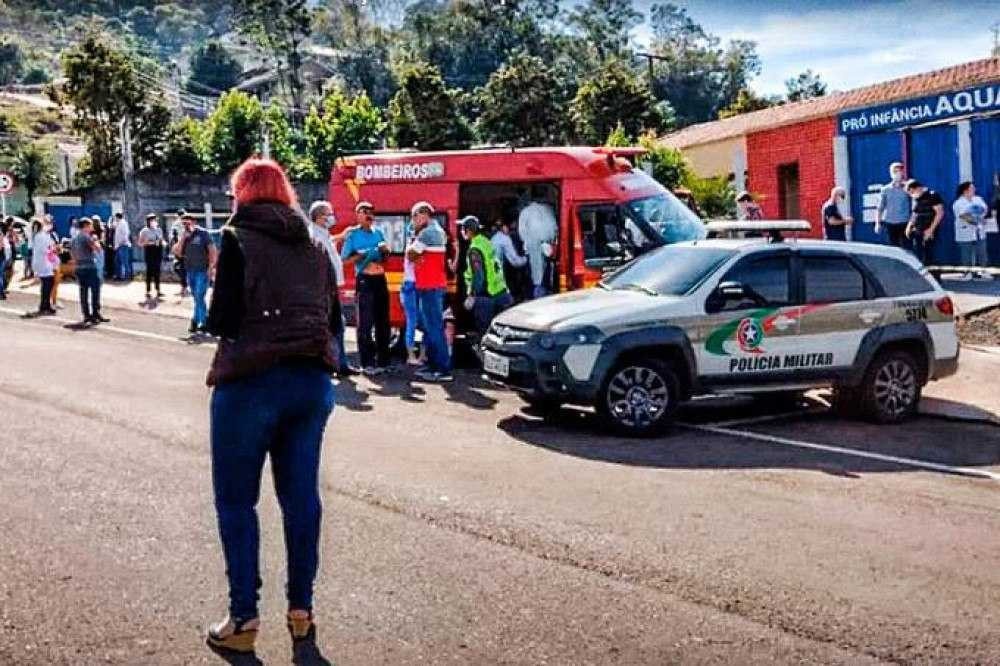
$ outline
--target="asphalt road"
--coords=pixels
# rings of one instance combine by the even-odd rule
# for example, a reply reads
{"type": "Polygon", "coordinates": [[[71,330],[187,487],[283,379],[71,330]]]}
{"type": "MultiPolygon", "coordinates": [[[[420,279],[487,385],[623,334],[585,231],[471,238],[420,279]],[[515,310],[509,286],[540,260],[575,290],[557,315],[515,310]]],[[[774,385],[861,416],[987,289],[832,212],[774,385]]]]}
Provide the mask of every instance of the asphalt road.
{"type": "MultiPolygon", "coordinates": [[[[319,637],[315,652],[293,655],[283,623],[283,548],[278,512],[268,480],[262,501],[264,587],[258,657],[264,663],[541,663],[1000,663],[1000,427],[925,418],[891,429],[837,420],[815,402],[794,407],[757,402],[701,401],[682,413],[682,425],[658,441],[621,440],[599,433],[587,412],[566,409],[549,421],[522,411],[517,399],[463,372],[452,386],[421,386],[402,377],[341,383],[323,457],[324,532],[317,598],[319,637]]],[[[178,319],[118,312],[104,330],[71,331],[58,320],[23,321],[13,312],[28,300],[0,302],[2,429],[0,448],[0,664],[166,664],[221,663],[203,644],[203,628],[225,612],[226,593],[210,493],[206,369],[213,347],[182,342],[178,319]]]]}

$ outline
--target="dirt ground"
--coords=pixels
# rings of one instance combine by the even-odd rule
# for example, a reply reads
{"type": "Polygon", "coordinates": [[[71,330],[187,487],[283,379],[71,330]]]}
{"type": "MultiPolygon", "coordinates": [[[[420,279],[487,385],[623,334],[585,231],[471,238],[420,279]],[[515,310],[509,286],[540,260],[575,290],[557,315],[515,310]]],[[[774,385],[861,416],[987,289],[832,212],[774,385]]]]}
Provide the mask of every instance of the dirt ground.
{"type": "Polygon", "coordinates": [[[961,343],[979,345],[1000,346],[1000,308],[994,308],[976,314],[966,319],[959,319],[958,330],[961,343]]]}

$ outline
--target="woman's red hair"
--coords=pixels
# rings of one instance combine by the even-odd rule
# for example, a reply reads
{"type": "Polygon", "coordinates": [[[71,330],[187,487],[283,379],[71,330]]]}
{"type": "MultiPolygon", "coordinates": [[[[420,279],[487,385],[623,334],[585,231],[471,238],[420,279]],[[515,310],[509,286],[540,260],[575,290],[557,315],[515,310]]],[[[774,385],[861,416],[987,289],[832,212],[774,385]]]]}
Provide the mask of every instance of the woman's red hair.
{"type": "Polygon", "coordinates": [[[231,190],[237,204],[245,204],[256,201],[267,201],[278,202],[290,207],[297,205],[297,195],[281,166],[276,161],[265,159],[249,158],[236,169],[231,178],[231,190]]]}

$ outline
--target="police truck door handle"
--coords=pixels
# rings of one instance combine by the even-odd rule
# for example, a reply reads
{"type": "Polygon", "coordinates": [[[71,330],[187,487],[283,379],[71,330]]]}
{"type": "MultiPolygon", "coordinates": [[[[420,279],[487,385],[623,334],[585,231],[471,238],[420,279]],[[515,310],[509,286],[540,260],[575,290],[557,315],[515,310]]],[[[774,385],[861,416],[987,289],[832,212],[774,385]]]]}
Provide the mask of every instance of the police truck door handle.
{"type": "Polygon", "coordinates": [[[883,314],[877,311],[863,311],[859,316],[862,321],[866,324],[870,325],[882,318],[883,314]]]}
{"type": "Polygon", "coordinates": [[[780,331],[786,330],[794,324],[795,320],[787,317],[783,315],[779,315],[773,322],[774,328],[780,331]]]}

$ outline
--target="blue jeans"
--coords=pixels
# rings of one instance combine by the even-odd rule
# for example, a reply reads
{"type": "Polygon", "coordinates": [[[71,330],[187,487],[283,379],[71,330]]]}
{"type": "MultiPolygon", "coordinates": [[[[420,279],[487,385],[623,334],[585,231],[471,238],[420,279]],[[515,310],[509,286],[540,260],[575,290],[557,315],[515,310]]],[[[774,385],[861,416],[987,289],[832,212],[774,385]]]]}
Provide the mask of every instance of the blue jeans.
{"type": "Polygon", "coordinates": [[[401,304],[405,314],[405,325],[404,338],[406,346],[408,350],[413,350],[415,346],[415,333],[418,328],[423,328],[420,318],[420,311],[415,284],[408,281],[403,283],[400,293],[401,304]]]}
{"type": "Polygon", "coordinates": [[[427,352],[427,364],[430,370],[441,372],[449,372],[451,365],[450,356],[445,336],[443,312],[445,289],[425,289],[416,291],[421,321],[424,326],[424,342],[427,352]]]}
{"type": "Polygon", "coordinates": [[[324,431],[334,405],[334,388],[325,370],[303,365],[279,365],[253,377],[216,386],[211,399],[211,446],[213,490],[230,594],[230,613],[234,618],[251,619],[258,616],[257,604],[261,582],[259,567],[259,523],[256,508],[259,499],[262,471],[266,455],[270,455],[275,491],[282,511],[287,559],[287,599],[289,609],[312,610],[313,585],[318,567],[320,525],[322,509],[318,486],[318,472],[324,431]]]}
{"type": "Polygon", "coordinates": [[[348,368],[349,364],[345,346],[345,336],[346,326],[343,316],[341,315],[338,322],[335,322],[332,332],[333,342],[334,347],[333,352],[337,359],[337,364],[338,370],[344,371],[348,368]]]}
{"type": "Polygon", "coordinates": [[[131,280],[133,275],[132,268],[132,264],[131,247],[127,246],[122,246],[116,249],[116,266],[117,270],[116,275],[119,280],[131,280]]]}
{"type": "Polygon", "coordinates": [[[988,265],[987,248],[987,242],[985,238],[974,241],[962,242],[958,243],[960,249],[961,265],[970,267],[975,266],[984,267],[988,265]]]}
{"type": "Polygon", "coordinates": [[[86,321],[100,314],[101,307],[100,296],[101,284],[100,273],[96,267],[89,268],[77,268],[76,274],[80,292],[80,301],[83,317],[86,321]]]}
{"type": "Polygon", "coordinates": [[[194,310],[193,321],[196,326],[205,326],[207,319],[207,314],[206,295],[208,287],[208,275],[207,271],[187,270],[187,283],[192,295],[194,303],[194,310]]]}

